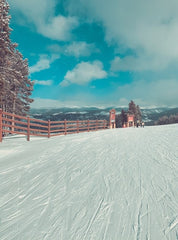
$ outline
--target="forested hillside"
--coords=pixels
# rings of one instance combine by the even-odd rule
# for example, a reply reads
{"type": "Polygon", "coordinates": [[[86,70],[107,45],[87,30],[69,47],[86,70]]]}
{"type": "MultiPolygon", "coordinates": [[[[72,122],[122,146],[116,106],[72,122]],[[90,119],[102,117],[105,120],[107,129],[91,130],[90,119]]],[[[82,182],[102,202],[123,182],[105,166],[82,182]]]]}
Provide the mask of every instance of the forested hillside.
{"type": "MultiPolygon", "coordinates": [[[[114,107],[111,106],[110,108],[99,108],[95,107],[71,108],[48,109],[31,109],[31,116],[35,117],[36,118],[47,120],[49,119],[54,121],[67,119],[68,120],[77,120],[98,119],[104,119],[109,120],[109,110],[114,107]]],[[[144,121],[147,126],[150,125],[155,125],[155,122],[161,117],[167,115],[169,116],[178,114],[178,108],[155,108],[151,109],[141,109],[142,116],[142,120],[144,121]]],[[[115,108],[116,110],[116,114],[122,113],[121,112],[122,108],[115,108]]],[[[124,109],[127,110],[127,108],[124,109]]]]}

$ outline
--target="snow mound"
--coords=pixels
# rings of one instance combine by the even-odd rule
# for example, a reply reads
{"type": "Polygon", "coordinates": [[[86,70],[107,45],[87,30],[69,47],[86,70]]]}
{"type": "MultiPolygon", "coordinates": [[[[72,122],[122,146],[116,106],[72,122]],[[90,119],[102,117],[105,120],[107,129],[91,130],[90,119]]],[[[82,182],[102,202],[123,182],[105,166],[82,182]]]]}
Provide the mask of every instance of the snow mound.
{"type": "Polygon", "coordinates": [[[117,129],[56,137],[48,139],[34,138],[29,142],[25,141],[23,137],[6,138],[0,146],[0,239],[17,240],[116,240],[168,240],[175,240],[178,235],[178,208],[177,173],[178,167],[177,162],[177,142],[178,124],[173,125],[139,128],[117,129]]]}

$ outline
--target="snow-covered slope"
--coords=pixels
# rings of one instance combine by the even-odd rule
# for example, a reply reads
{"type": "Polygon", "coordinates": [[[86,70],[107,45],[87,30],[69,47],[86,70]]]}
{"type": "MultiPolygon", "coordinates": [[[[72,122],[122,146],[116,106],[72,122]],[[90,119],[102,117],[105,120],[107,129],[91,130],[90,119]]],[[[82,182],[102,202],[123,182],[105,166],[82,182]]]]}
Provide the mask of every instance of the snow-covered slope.
{"type": "Polygon", "coordinates": [[[118,129],[56,137],[49,139],[32,138],[32,142],[27,142],[22,138],[16,137],[6,138],[0,147],[0,240],[7,240],[173,240],[178,239],[178,215],[177,162],[177,141],[178,125],[170,125],[168,126],[161,126],[141,128],[118,129]]]}

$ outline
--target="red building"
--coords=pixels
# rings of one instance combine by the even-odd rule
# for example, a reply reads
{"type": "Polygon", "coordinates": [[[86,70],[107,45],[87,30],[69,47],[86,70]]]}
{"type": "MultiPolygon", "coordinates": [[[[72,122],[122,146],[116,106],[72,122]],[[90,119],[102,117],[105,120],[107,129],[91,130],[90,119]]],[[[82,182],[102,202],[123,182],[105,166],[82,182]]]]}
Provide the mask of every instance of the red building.
{"type": "Polygon", "coordinates": [[[109,126],[111,129],[116,127],[115,119],[115,115],[116,113],[115,109],[111,109],[113,110],[110,110],[110,117],[109,126]]]}
{"type": "Polygon", "coordinates": [[[134,125],[134,115],[132,114],[127,114],[127,122],[123,124],[123,128],[129,127],[133,127],[134,125]]]}

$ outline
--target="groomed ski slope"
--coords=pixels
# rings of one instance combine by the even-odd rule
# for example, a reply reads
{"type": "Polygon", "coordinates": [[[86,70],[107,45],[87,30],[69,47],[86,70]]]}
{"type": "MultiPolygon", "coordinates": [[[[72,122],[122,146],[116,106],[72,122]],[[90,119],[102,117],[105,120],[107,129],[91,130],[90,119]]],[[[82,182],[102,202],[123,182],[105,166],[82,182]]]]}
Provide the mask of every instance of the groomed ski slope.
{"type": "Polygon", "coordinates": [[[55,137],[50,139],[34,138],[29,142],[20,137],[8,137],[0,146],[0,240],[6,240],[173,240],[178,239],[178,188],[177,179],[178,169],[177,160],[178,152],[177,148],[178,130],[178,124],[173,125],[139,128],[117,129],[55,137]]]}

